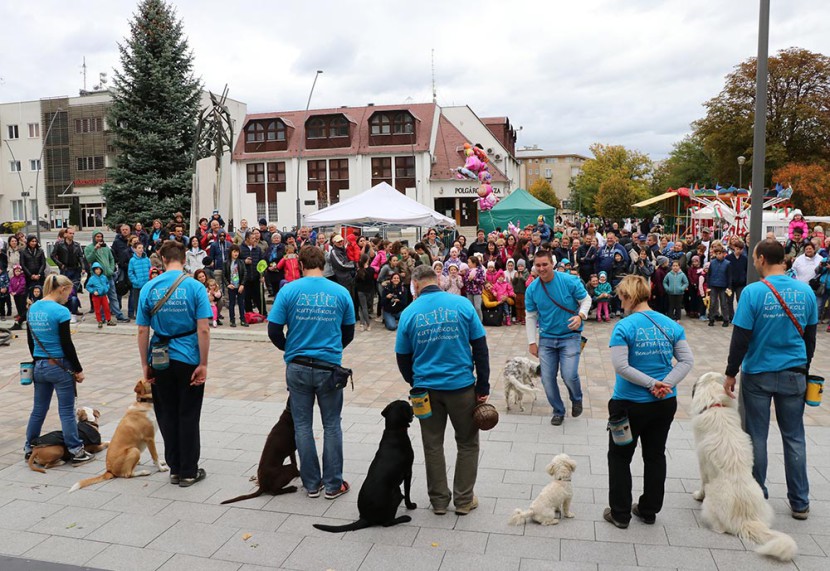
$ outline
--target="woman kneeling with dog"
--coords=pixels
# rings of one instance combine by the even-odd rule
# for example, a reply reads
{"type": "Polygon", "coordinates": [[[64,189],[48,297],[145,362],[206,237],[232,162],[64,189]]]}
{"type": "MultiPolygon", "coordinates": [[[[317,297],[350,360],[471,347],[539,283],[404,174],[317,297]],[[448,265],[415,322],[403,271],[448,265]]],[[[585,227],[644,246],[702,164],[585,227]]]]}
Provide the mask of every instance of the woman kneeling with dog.
{"type": "Polygon", "coordinates": [[[648,283],[643,277],[631,275],[624,277],[617,287],[617,295],[628,316],[616,324],[611,336],[610,348],[616,379],[613,395],[609,403],[609,507],[604,510],[604,519],[619,528],[628,528],[632,513],[647,524],[653,524],[663,504],[666,473],[665,444],[677,408],[676,385],[686,377],[693,365],[693,356],[682,327],[666,316],[650,309],[648,302],[651,293],[648,283]],[[642,453],[644,464],[644,490],[638,502],[632,505],[630,464],[639,439],[642,444],[642,453]]]}
{"type": "Polygon", "coordinates": [[[65,276],[52,274],[45,281],[44,297],[32,305],[28,312],[27,338],[30,352],[35,362],[34,371],[34,406],[28,423],[24,448],[27,460],[32,451],[31,442],[39,436],[49,408],[53,391],[57,394],[62,431],[67,448],[72,455],[72,464],[79,464],[92,460],[94,456],[86,452],[79,436],[75,408],[75,383],[83,381],[84,375],[71,338],[70,327],[71,314],[65,305],[73,290],[73,283],[65,276]]]}

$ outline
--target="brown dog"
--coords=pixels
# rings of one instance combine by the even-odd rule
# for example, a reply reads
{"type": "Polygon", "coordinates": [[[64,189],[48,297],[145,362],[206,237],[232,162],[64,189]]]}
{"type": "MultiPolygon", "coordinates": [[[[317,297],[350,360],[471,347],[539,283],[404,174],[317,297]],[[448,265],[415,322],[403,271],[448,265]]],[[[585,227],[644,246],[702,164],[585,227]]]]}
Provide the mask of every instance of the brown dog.
{"type": "Polygon", "coordinates": [[[115,431],[107,452],[105,473],[95,477],[82,480],[73,485],[70,492],[104,481],[119,477],[126,478],[149,475],[150,471],[144,470],[136,472],[135,468],[139,463],[141,454],[146,447],[150,451],[151,456],[159,471],[164,472],[170,470],[165,464],[159,461],[154,440],[154,427],[149,415],[152,410],[152,406],[142,403],[137,403],[130,406],[115,431]]]}
{"type": "Polygon", "coordinates": [[[257,497],[265,493],[276,495],[296,492],[298,487],[287,485],[295,478],[299,476],[296,457],[296,448],[294,428],[289,402],[278,421],[271,430],[267,439],[258,465],[257,476],[258,489],[253,493],[220,502],[226,504],[257,497]],[[286,458],[290,458],[290,464],[284,465],[286,458]]]}
{"type": "Polygon", "coordinates": [[[136,401],[140,403],[153,403],[152,388],[151,390],[152,385],[142,378],[138,380],[134,388],[134,392],[136,393],[136,401]]]}
{"type": "MultiPolygon", "coordinates": [[[[44,468],[49,469],[63,464],[71,456],[65,445],[57,444],[53,445],[34,445],[28,463],[31,470],[41,473],[46,473],[44,468]],[[42,468],[36,467],[35,464],[39,464],[42,468]]],[[[83,407],[78,409],[76,413],[80,435],[82,440],[96,440],[100,442],[100,436],[98,428],[99,411],[88,407],[83,407]],[[84,433],[90,435],[86,439],[84,433]]],[[[100,452],[108,447],[109,442],[103,442],[99,444],[85,444],[84,447],[87,452],[92,453],[100,452]]],[[[46,435],[41,438],[47,438],[53,434],[60,434],[60,440],[64,439],[60,430],[46,435]]]]}

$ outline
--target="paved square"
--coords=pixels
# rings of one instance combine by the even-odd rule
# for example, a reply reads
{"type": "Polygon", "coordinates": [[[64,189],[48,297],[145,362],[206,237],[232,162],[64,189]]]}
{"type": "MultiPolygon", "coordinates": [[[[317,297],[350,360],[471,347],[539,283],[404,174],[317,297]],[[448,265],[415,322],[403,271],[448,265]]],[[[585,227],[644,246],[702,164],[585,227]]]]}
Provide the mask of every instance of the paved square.
{"type": "MultiPolygon", "coordinates": [[[[830,559],[830,404],[806,411],[812,516],[804,523],[789,518],[780,441],[774,426],[771,432],[769,480],[776,529],[792,534],[801,551],[794,564],[778,565],[755,554],[752,546],[732,536],[716,534],[700,525],[700,505],[691,498],[698,476],[687,412],[693,378],[708,370],[723,371],[731,331],[688,320],[683,323],[697,360],[694,371],[679,388],[678,418],[669,437],[666,505],[654,527],[634,521],[628,530],[617,530],[601,519],[607,496],[605,409],[614,381],[607,345],[612,324],[588,323],[580,370],[585,396],[585,414],[558,427],[549,426],[550,409],[543,394],[523,414],[505,414],[500,374],[506,358],[527,353],[522,327],[489,328],[492,400],[502,413],[499,426],[481,436],[481,458],[477,493],[482,505],[467,517],[433,515],[429,512],[418,423],[409,430],[416,453],[413,500],[420,505],[409,525],[330,535],[310,527],[315,522],[341,523],[355,519],[357,493],[384,427],[379,412],[391,399],[406,398],[408,388],[398,374],[393,352],[393,334],[382,329],[358,334],[345,353],[345,365],[355,369],[355,391],[346,390],[343,416],[345,475],[355,491],[334,501],[308,499],[302,494],[259,498],[224,507],[219,502],[249,490],[264,439],[283,408],[286,397],[283,357],[268,341],[262,324],[246,330],[214,329],[202,425],[202,463],[209,475],[206,481],[187,489],[170,486],[164,473],[134,480],[115,480],[68,495],[67,490],[76,480],[104,470],[104,455],[82,468],[63,466],[42,474],[31,472],[22,460],[22,445],[32,402],[31,388],[17,384],[17,362],[29,359],[24,336],[0,352],[0,555],[113,570],[253,570],[257,569],[338,570],[617,570],[638,568],[679,569],[829,569],[830,559]],[[543,470],[552,455],[565,451],[576,459],[574,518],[553,526],[507,526],[507,516],[517,507],[525,507],[549,480],[543,470]]],[[[91,321],[78,325],[74,339],[88,378],[79,388],[79,403],[100,409],[103,435],[109,437],[134,396],[131,390],[139,375],[134,325],[98,330],[91,321]]],[[[830,335],[820,332],[814,371],[830,371],[830,335]]],[[[633,466],[635,494],[642,485],[642,463],[636,459],[633,466]]],[[[54,403],[43,431],[60,428],[54,403]]],[[[448,437],[447,457],[450,474],[454,466],[454,445],[448,437]]],[[[143,463],[154,470],[146,452],[143,463]]]]}

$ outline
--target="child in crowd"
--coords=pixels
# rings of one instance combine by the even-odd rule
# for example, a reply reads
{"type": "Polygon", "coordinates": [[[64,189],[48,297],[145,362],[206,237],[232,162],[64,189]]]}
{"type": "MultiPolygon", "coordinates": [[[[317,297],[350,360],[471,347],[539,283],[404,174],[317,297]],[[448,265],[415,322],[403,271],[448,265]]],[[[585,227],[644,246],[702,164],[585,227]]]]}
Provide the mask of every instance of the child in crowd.
{"type": "Polygon", "coordinates": [[[515,274],[511,280],[515,296],[515,304],[516,320],[523,325],[525,324],[525,304],[526,282],[529,277],[529,273],[526,268],[527,262],[521,257],[516,264],[517,268],[515,274]]]}
{"type": "Polygon", "coordinates": [[[295,253],[296,249],[294,245],[288,244],[285,248],[285,254],[280,260],[277,265],[278,269],[283,272],[284,278],[280,283],[280,289],[286,284],[299,279],[301,276],[297,254],[295,253]]]}
{"type": "Polygon", "coordinates": [[[240,322],[243,327],[248,327],[245,317],[244,306],[244,285],[246,270],[245,264],[240,259],[240,247],[236,244],[229,246],[229,256],[226,262],[223,276],[228,294],[228,301],[230,316],[230,327],[236,327],[235,314],[235,308],[239,309],[240,322]]]}
{"type": "Polygon", "coordinates": [[[597,305],[597,321],[603,321],[607,322],[610,320],[609,307],[612,297],[612,289],[611,285],[608,281],[606,272],[601,271],[598,276],[598,284],[594,289],[597,305]]]}
{"type": "Polygon", "coordinates": [[[708,314],[710,328],[714,325],[716,316],[720,314],[723,320],[722,327],[728,327],[732,317],[731,313],[732,309],[730,283],[731,285],[731,275],[730,262],[725,259],[727,251],[721,246],[714,247],[715,259],[711,260],[708,269],[708,283],[710,294],[710,302],[708,314]]]}
{"type": "Polygon", "coordinates": [[[663,284],[665,276],[670,272],[669,261],[668,257],[661,255],[657,257],[657,264],[651,280],[652,292],[652,297],[651,304],[652,308],[664,315],[668,315],[668,301],[663,284]]]}
{"type": "Polygon", "coordinates": [[[358,263],[358,267],[355,278],[355,289],[358,299],[358,315],[362,330],[367,331],[371,330],[371,311],[373,307],[374,300],[374,296],[376,289],[374,271],[370,266],[371,260],[367,254],[362,254],[358,263]]]}
{"type": "Polygon", "coordinates": [[[792,218],[788,227],[788,236],[789,240],[793,240],[793,231],[797,228],[801,230],[801,236],[809,236],[809,229],[800,209],[794,209],[792,212],[792,218]]]}
{"type": "Polygon", "coordinates": [[[213,315],[212,328],[222,324],[219,319],[218,310],[218,305],[223,296],[221,290],[215,279],[208,279],[208,294],[213,315]]]}
{"type": "Polygon", "coordinates": [[[36,302],[43,298],[42,285],[36,284],[29,288],[27,302],[27,310],[36,302]]]}
{"type": "Polygon", "coordinates": [[[130,258],[128,268],[128,276],[131,283],[131,289],[128,302],[128,319],[135,319],[139,296],[141,288],[149,281],[149,272],[151,265],[149,258],[145,256],[143,243],[138,242],[134,248],[132,257],[130,258]]]}
{"type": "Polygon", "coordinates": [[[703,314],[702,300],[705,295],[701,287],[701,282],[705,282],[705,273],[701,265],[701,257],[697,255],[692,256],[690,266],[687,271],[687,275],[689,283],[689,317],[703,319],[707,318],[703,314]]]}
{"type": "Polygon", "coordinates": [[[487,282],[484,271],[481,265],[481,259],[476,255],[471,255],[468,259],[468,271],[465,280],[465,287],[467,299],[474,305],[474,308],[480,320],[482,319],[482,312],[481,307],[483,286],[487,282]]]}
{"type": "Polygon", "coordinates": [[[160,269],[152,265],[149,271],[149,280],[151,280],[158,276],[162,273],[160,269]]]}
{"type": "Polygon", "coordinates": [[[22,324],[26,321],[27,309],[27,300],[26,279],[21,265],[14,265],[10,279],[9,287],[9,291],[13,299],[18,314],[13,329],[22,329],[22,324]]]}
{"type": "Polygon", "coordinates": [[[205,272],[207,279],[215,279],[214,267],[213,260],[210,256],[205,256],[202,260],[203,265],[201,269],[205,272]]]}
{"type": "Polygon", "coordinates": [[[109,279],[103,273],[103,268],[98,262],[94,262],[91,267],[92,273],[87,283],[86,287],[91,296],[92,303],[99,329],[102,328],[105,321],[109,327],[116,324],[112,317],[108,298],[107,294],[109,290],[109,279]]]}
{"type": "Polygon", "coordinates": [[[6,268],[0,266],[0,321],[5,321],[7,312],[7,308],[9,317],[12,315],[11,304],[11,295],[9,290],[10,284],[10,280],[8,272],[6,268]]]}
{"type": "Polygon", "coordinates": [[[496,262],[491,260],[487,264],[487,268],[485,276],[486,281],[494,285],[497,281],[499,276],[502,272],[501,270],[497,269],[496,262]]]}
{"type": "Polygon", "coordinates": [[[496,283],[492,287],[497,300],[502,304],[502,308],[504,312],[504,325],[511,326],[511,319],[512,307],[515,303],[514,299],[515,295],[513,291],[511,283],[507,279],[503,272],[499,276],[496,283]]]}
{"type": "Polygon", "coordinates": [[[459,271],[459,266],[455,265],[449,265],[449,274],[440,276],[441,288],[449,293],[460,295],[462,294],[462,289],[464,285],[463,279],[459,271]]]}
{"type": "Polygon", "coordinates": [[[591,310],[590,308],[589,312],[597,309],[597,300],[596,287],[598,286],[599,282],[597,274],[591,274],[589,278],[588,282],[585,287],[588,294],[592,300],[591,310]]]}
{"type": "Polygon", "coordinates": [[[687,276],[681,270],[679,261],[672,262],[671,271],[664,276],[662,284],[665,292],[668,296],[669,317],[679,323],[681,318],[681,313],[684,295],[689,287],[689,281],[687,276]]]}

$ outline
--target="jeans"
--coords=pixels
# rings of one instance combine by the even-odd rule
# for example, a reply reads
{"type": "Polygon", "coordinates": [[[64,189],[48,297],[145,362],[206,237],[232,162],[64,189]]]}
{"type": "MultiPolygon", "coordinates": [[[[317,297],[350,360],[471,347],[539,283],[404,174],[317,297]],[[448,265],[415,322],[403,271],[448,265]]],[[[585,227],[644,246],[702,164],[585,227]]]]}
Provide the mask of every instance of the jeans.
{"type": "Polygon", "coordinates": [[[171,359],[168,369],[154,372],[155,380],[152,386],[153,402],[156,418],[164,443],[165,460],[170,469],[170,473],[185,478],[193,478],[197,476],[200,453],[200,417],[205,385],[191,386],[191,377],[197,366],[171,359]]]}
{"type": "Polygon", "coordinates": [[[668,294],[669,304],[669,317],[677,321],[681,320],[681,314],[683,299],[683,294],[668,294]]]}
{"type": "Polygon", "coordinates": [[[768,493],[765,483],[767,471],[767,442],[770,419],[770,400],[774,401],[778,426],[782,436],[788,501],[794,511],[805,511],[809,506],[809,486],[807,472],[805,431],[803,421],[805,402],[806,374],[790,371],[750,374],[742,372],[739,396],[739,406],[744,430],[750,437],[754,454],[753,476],[768,498],[768,493]]]}
{"type": "Polygon", "coordinates": [[[726,288],[714,287],[710,287],[710,303],[708,315],[709,321],[712,323],[719,312],[725,322],[731,322],[732,318],[732,301],[730,297],[726,295],[726,288]]]}
{"type": "Polygon", "coordinates": [[[609,431],[609,446],[607,455],[609,472],[609,506],[616,521],[627,523],[631,520],[632,486],[630,464],[639,440],[641,444],[644,467],[643,492],[639,499],[639,513],[645,517],[652,517],[661,511],[665,492],[666,468],[665,445],[677,407],[677,398],[667,398],[660,401],[644,403],[621,400],[610,400],[608,406],[610,418],[618,418],[624,415],[628,415],[633,441],[625,446],[616,445],[609,431]]]}
{"type": "Polygon", "coordinates": [[[339,490],[343,482],[343,443],[341,421],[343,398],[342,390],[335,389],[331,386],[333,373],[325,370],[316,369],[290,362],[286,369],[286,379],[291,401],[291,408],[295,430],[295,439],[300,460],[300,476],[306,491],[316,491],[323,485],[327,492],[333,493],[339,490]],[[313,431],[313,410],[315,397],[319,408],[324,432],[323,449],[323,469],[321,473],[313,431]]]}
{"type": "Polygon", "coordinates": [[[367,292],[358,291],[357,293],[359,304],[359,310],[360,322],[364,325],[370,325],[371,311],[373,303],[374,293],[373,291],[367,292]]]}
{"type": "MultiPolygon", "coordinates": [[[[73,377],[59,366],[49,364],[48,360],[42,359],[35,362],[34,375],[34,404],[27,428],[24,449],[27,452],[31,451],[31,441],[38,437],[50,406],[53,390],[57,394],[59,415],[61,422],[61,428],[67,449],[74,455],[82,450],[83,444],[79,436],[75,411],[75,381],[73,377]]],[[[64,367],[68,367],[68,362],[63,359],[59,360],[64,367]]]]}
{"type": "Polygon", "coordinates": [[[560,338],[539,338],[538,353],[541,365],[541,378],[549,402],[552,407],[555,416],[565,416],[565,407],[560,395],[557,379],[557,375],[560,371],[572,403],[578,403],[582,401],[582,393],[578,371],[581,348],[581,335],[576,332],[566,337],[560,338]]]}
{"type": "Polygon", "coordinates": [[[401,312],[393,313],[383,310],[383,316],[384,324],[387,330],[394,331],[398,328],[398,321],[400,318],[401,312]]]}
{"type": "Polygon", "coordinates": [[[80,301],[76,293],[80,291],[81,283],[80,284],[81,268],[64,268],[61,272],[61,274],[69,278],[73,282],[74,289],[67,303],[67,307],[69,308],[71,313],[75,314],[80,311],[80,301]]]}
{"type": "Polygon", "coordinates": [[[131,288],[129,293],[128,304],[128,315],[129,319],[135,319],[137,306],[140,292],[140,288],[131,288]]]}
{"type": "Polygon", "coordinates": [[[231,323],[235,322],[235,308],[238,308],[239,312],[240,322],[244,322],[245,318],[245,309],[244,305],[245,301],[245,292],[239,293],[237,288],[228,288],[228,305],[231,323]]]}
{"type": "Polygon", "coordinates": [[[110,308],[113,315],[116,319],[124,319],[124,316],[121,310],[121,303],[116,291],[115,280],[116,274],[109,277],[109,289],[107,295],[110,302],[110,308]]]}
{"type": "Polygon", "coordinates": [[[482,305],[482,298],[481,294],[467,294],[467,299],[473,304],[474,308],[479,320],[483,320],[482,305]]]}

